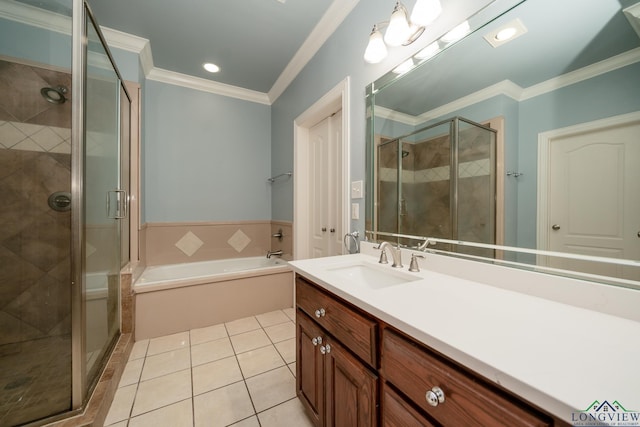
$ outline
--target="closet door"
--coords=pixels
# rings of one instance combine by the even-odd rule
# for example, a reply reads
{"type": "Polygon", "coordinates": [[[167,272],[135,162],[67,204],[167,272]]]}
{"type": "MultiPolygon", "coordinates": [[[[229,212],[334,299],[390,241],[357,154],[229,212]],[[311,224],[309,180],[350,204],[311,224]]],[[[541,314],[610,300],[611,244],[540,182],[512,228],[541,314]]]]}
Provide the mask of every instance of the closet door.
{"type": "Polygon", "coordinates": [[[341,190],[340,186],[342,175],[341,147],[342,129],[341,116],[338,112],[316,124],[309,131],[309,162],[310,172],[309,192],[310,206],[309,212],[310,234],[310,246],[309,255],[313,258],[342,254],[342,227],[340,215],[342,211],[341,190]]]}

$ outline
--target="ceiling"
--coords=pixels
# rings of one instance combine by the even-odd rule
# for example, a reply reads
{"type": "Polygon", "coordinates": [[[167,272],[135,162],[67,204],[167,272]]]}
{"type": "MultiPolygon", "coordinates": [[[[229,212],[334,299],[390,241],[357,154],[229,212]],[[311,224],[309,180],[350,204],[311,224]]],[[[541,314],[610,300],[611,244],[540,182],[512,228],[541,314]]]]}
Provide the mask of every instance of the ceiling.
{"type": "Polygon", "coordinates": [[[334,2],[353,3],[341,0],[202,0],[89,0],[90,7],[100,25],[150,40],[154,67],[263,93],[268,93],[306,40],[334,2]],[[204,70],[202,66],[206,62],[213,62],[221,68],[220,72],[213,74],[204,70]]]}
{"type": "Polygon", "coordinates": [[[527,96],[523,91],[590,65],[629,51],[629,61],[637,61],[640,54],[640,32],[634,31],[635,22],[621,10],[635,4],[640,4],[637,0],[599,0],[584,8],[582,0],[528,0],[487,25],[454,46],[394,82],[376,95],[376,106],[406,115],[407,123],[420,122],[438,115],[444,105],[459,106],[458,103],[470,96],[476,103],[481,95],[486,97],[495,95],[497,90],[504,90],[511,97],[527,96]],[[517,18],[521,20],[529,32],[495,49],[482,36],[517,18]],[[455,82],[455,84],[441,84],[444,82],[455,82]]]}

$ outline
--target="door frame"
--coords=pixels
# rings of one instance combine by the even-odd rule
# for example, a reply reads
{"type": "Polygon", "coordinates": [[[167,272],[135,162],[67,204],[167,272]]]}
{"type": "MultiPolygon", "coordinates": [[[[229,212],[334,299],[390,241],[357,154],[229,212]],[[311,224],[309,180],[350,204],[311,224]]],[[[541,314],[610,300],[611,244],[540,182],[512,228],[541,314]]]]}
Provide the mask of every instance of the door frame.
{"type": "MultiPolygon", "coordinates": [[[[550,192],[549,185],[549,175],[551,144],[555,139],[569,137],[583,133],[587,133],[604,129],[623,125],[640,120],[640,111],[629,113],[583,123],[539,133],[538,138],[537,203],[537,250],[549,250],[549,235],[548,200],[550,192]]],[[[538,264],[544,261],[544,257],[538,256],[538,264]]]]}
{"type": "Polygon", "coordinates": [[[348,76],[339,83],[294,120],[294,188],[293,259],[304,259],[309,257],[309,234],[310,228],[308,212],[310,205],[310,199],[308,191],[310,179],[309,170],[309,129],[314,125],[337,111],[341,109],[342,123],[342,137],[340,141],[342,156],[340,187],[339,194],[342,200],[341,225],[343,231],[349,230],[349,187],[348,183],[350,178],[350,142],[349,107],[350,77],[348,76]]]}

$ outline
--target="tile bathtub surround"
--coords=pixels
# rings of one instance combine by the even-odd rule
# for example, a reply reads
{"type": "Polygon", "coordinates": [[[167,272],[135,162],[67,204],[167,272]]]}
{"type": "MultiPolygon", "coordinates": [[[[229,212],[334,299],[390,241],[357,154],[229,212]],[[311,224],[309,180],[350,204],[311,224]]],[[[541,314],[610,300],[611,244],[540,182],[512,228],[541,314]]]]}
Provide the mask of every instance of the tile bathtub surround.
{"type": "Polygon", "coordinates": [[[270,250],[283,250],[285,254],[292,255],[292,226],[291,222],[273,221],[240,221],[236,222],[204,222],[182,223],[145,223],[140,230],[141,260],[148,266],[244,257],[263,256],[270,250]],[[284,236],[282,242],[271,236],[282,227],[284,236]]]}
{"type": "Polygon", "coordinates": [[[114,427],[125,426],[227,426],[312,426],[295,394],[295,310],[288,308],[176,334],[136,342],[134,346],[104,425],[114,427]]]}

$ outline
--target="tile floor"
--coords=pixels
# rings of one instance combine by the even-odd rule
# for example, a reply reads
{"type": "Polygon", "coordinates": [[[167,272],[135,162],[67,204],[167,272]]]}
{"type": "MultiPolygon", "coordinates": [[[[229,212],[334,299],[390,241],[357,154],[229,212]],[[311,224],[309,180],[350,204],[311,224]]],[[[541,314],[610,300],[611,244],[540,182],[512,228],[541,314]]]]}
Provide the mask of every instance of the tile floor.
{"type": "Polygon", "coordinates": [[[221,426],[253,427],[288,426],[297,427],[312,426],[295,394],[295,310],[290,308],[241,319],[227,323],[157,338],[136,342],[104,425],[114,427],[171,426],[210,427],[221,426]]]}

